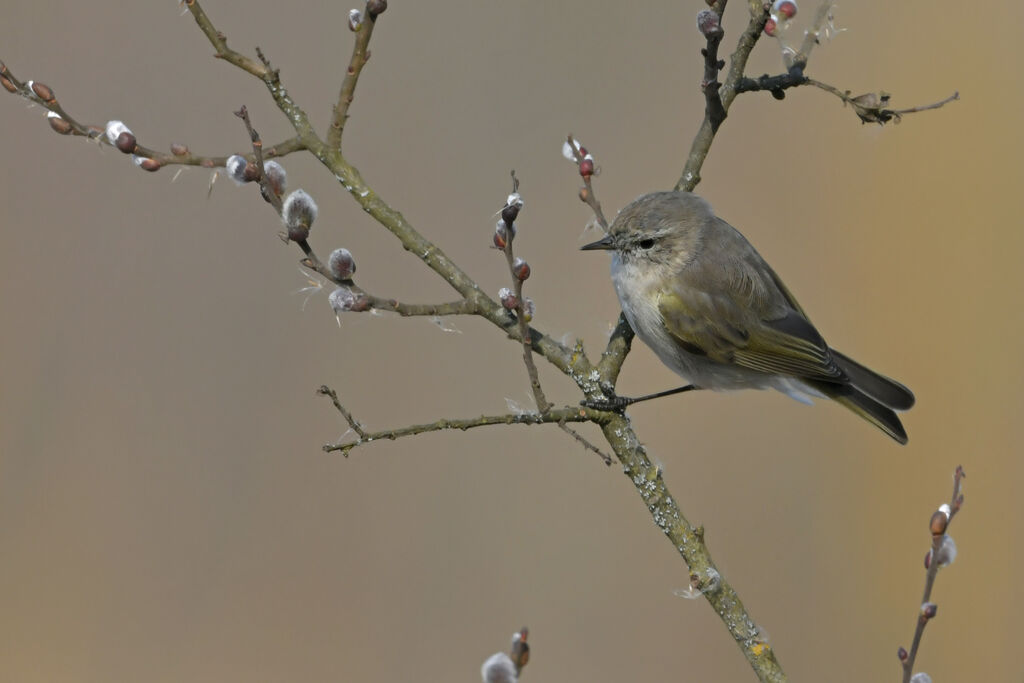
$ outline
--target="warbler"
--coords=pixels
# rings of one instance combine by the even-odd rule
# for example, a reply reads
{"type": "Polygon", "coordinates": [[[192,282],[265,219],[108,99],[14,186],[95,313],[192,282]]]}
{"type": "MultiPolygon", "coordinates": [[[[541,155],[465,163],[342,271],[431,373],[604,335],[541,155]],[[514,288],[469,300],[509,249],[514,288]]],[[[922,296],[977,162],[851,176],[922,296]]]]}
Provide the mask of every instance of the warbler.
{"type": "Polygon", "coordinates": [[[616,410],[637,401],[693,389],[729,390],[744,389],[775,389],[807,404],[814,397],[826,397],[838,402],[904,445],[909,439],[896,413],[911,408],[916,398],[906,386],[873,371],[828,346],[785,284],[741,233],[715,215],[706,200],[686,191],[647,193],[621,210],[604,239],[582,246],[583,250],[612,250],[611,276],[625,317],[637,336],[670,368],[691,384],[680,388],[634,399],[614,397],[609,401],[591,401],[586,404],[616,410]]]}

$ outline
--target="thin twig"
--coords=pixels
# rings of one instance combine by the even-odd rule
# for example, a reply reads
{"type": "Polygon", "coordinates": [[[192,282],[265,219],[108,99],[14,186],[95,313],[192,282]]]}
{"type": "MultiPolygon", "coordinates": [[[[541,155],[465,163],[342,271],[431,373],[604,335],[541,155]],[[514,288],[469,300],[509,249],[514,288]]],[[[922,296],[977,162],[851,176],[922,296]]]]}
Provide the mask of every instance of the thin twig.
{"type": "MultiPolygon", "coordinates": [[[[592,210],[601,228],[607,233],[609,229],[609,223],[606,219],[602,209],[592,185],[592,174],[580,174],[583,179],[584,185],[579,194],[580,199],[586,203],[592,210]]],[[[584,154],[581,150],[583,149],[570,133],[566,139],[574,156],[578,168],[584,160],[584,154]]]]}
{"type": "Polygon", "coordinates": [[[364,15],[363,19],[359,24],[349,64],[341,86],[337,102],[334,106],[332,117],[326,138],[326,144],[329,150],[340,151],[344,127],[348,117],[348,110],[354,99],[354,93],[360,74],[370,57],[368,46],[376,23],[376,18],[364,15]]]}
{"type": "Polygon", "coordinates": [[[266,77],[266,67],[248,57],[228,48],[226,36],[215,28],[202,8],[196,0],[185,0],[185,5],[191,13],[197,24],[216,50],[216,57],[224,60],[262,80],[266,77]]]}
{"type": "Polygon", "coordinates": [[[586,449],[598,455],[604,462],[606,466],[611,466],[613,459],[612,457],[593,444],[575,430],[571,428],[562,421],[558,423],[560,429],[572,437],[586,449]]]}
{"type": "Polygon", "coordinates": [[[269,61],[257,46],[256,50],[258,62],[228,48],[225,35],[216,29],[197,0],[185,0],[186,6],[205,35],[217,51],[215,56],[222,59],[255,76],[263,81],[276,105],[289,120],[303,144],[315,154],[322,154],[324,145],[315,132],[305,111],[295,103],[285,88],[281,85],[279,71],[271,66],[269,61]]]}
{"type": "Polygon", "coordinates": [[[341,404],[336,392],[326,385],[322,385],[318,390],[319,394],[328,396],[337,410],[345,419],[355,433],[362,439],[366,439],[369,435],[353,417],[349,411],[341,404]]]}
{"type": "MultiPolygon", "coordinates": [[[[514,294],[516,298],[516,320],[523,349],[523,359],[528,375],[532,391],[538,410],[543,416],[551,407],[544,393],[540,383],[538,370],[533,359],[531,333],[527,319],[527,305],[523,293],[524,278],[518,277],[515,271],[515,259],[513,250],[514,234],[514,220],[512,225],[506,224],[506,237],[503,250],[512,282],[514,294]]],[[[513,169],[511,173],[513,184],[513,196],[518,192],[519,181],[513,169]]]]}
{"type": "MultiPolygon", "coordinates": [[[[57,115],[71,127],[65,134],[78,137],[84,137],[103,146],[115,147],[107,138],[102,127],[84,124],[68,113],[60,101],[56,98],[49,100],[42,99],[29,88],[26,83],[20,80],[4,65],[2,75],[16,87],[15,94],[57,115]]],[[[206,168],[224,167],[230,155],[213,155],[197,154],[188,150],[183,154],[162,152],[137,143],[133,153],[138,157],[151,159],[159,163],[161,167],[174,165],[187,166],[198,166],[206,168]]],[[[298,136],[294,136],[264,149],[264,159],[283,157],[297,151],[306,150],[306,145],[298,136]]],[[[249,161],[255,161],[255,155],[251,153],[242,155],[249,161]]]]}
{"type": "Polygon", "coordinates": [[[701,50],[704,61],[704,75],[701,87],[705,95],[706,104],[705,115],[712,125],[712,129],[716,130],[726,118],[726,114],[719,91],[722,84],[718,80],[719,70],[724,67],[724,62],[718,59],[718,49],[724,34],[720,24],[728,0],[717,0],[708,11],[718,17],[717,27],[704,31],[706,38],[706,47],[701,50]]]}
{"type": "Polygon", "coordinates": [[[936,607],[931,601],[931,596],[937,574],[942,562],[939,553],[947,539],[946,532],[953,519],[962,507],[964,500],[962,485],[965,474],[962,466],[957,466],[953,479],[953,489],[950,501],[936,512],[930,525],[932,536],[932,547],[927,556],[926,562],[927,568],[925,584],[921,605],[916,623],[915,631],[910,651],[900,649],[899,653],[903,669],[903,683],[909,683],[925,627],[936,614],[936,607]]]}
{"type": "Polygon", "coordinates": [[[569,422],[600,422],[605,419],[605,414],[577,406],[567,406],[560,408],[552,408],[544,414],[534,412],[487,415],[462,419],[441,419],[434,422],[372,432],[366,432],[339,401],[335,392],[323,385],[318,392],[331,398],[332,402],[360,438],[355,441],[344,443],[330,443],[323,446],[325,452],[341,451],[346,457],[352,449],[375,441],[390,440],[431,432],[449,430],[459,430],[464,431],[473,428],[496,425],[510,425],[563,424],[569,422]]]}

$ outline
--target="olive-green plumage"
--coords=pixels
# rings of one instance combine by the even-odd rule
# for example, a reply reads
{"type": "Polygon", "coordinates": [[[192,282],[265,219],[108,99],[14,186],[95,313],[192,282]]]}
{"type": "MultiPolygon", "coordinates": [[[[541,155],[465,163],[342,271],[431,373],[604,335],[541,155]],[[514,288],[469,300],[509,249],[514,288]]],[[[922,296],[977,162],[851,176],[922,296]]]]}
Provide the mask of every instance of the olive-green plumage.
{"type": "Polygon", "coordinates": [[[895,411],[910,409],[915,396],[904,385],[876,373],[835,350],[830,349],[779,277],[740,233],[715,215],[706,201],[688,192],[657,192],[640,197],[621,211],[604,239],[582,248],[613,250],[612,277],[625,316],[638,336],[672,369],[698,388],[721,390],[771,387],[806,403],[813,395],[831,398],[880,428],[901,444],[908,438],[895,411]]]}

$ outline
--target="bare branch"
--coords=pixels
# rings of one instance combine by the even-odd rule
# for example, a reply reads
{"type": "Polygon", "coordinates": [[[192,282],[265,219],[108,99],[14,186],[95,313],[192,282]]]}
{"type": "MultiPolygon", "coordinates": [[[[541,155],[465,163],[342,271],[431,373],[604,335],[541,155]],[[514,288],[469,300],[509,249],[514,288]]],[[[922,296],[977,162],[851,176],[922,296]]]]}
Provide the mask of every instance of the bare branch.
{"type": "Polygon", "coordinates": [[[459,430],[464,431],[473,428],[496,425],[511,425],[564,424],[570,422],[594,422],[600,424],[605,418],[606,414],[577,406],[568,406],[561,408],[552,408],[543,414],[531,412],[494,415],[482,415],[474,418],[456,419],[441,419],[431,423],[420,424],[374,432],[366,432],[339,401],[335,392],[328,387],[322,386],[318,392],[331,398],[335,406],[359,437],[358,440],[346,443],[326,444],[322,447],[325,452],[341,451],[347,458],[350,451],[358,446],[381,440],[391,440],[424,433],[449,430],[459,430]]]}
{"type": "Polygon", "coordinates": [[[334,106],[333,114],[326,138],[326,144],[329,150],[340,151],[344,127],[348,117],[348,110],[353,101],[355,89],[361,72],[371,55],[368,47],[376,22],[376,16],[369,13],[365,17],[357,10],[352,10],[358,15],[358,19],[350,15],[350,28],[355,32],[356,37],[346,74],[341,86],[337,102],[334,106]]]}
{"type": "Polygon", "coordinates": [[[312,151],[322,153],[323,143],[316,134],[304,110],[295,103],[285,88],[281,86],[279,71],[273,68],[263,52],[257,47],[256,51],[259,62],[255,61],[227,47],[226,36],[216,29],[197,0],[185,0],[185,5],[192,14],[197,24],[217,51],[215,56],[230,63],[262,80],[278,107],[288,118],[303,144],[312,151]]]}
{"type": "Polygon", "coordinates": [[[266,66],[240,53],[228,48],[226,36],[215,28],[202,8],[196,0],[185,0],[185,5],[191,13],[197,24],[216,50],[215,56],[226,61],[260,79],[265,80],[267,76],[267,70],[266,66]]]}

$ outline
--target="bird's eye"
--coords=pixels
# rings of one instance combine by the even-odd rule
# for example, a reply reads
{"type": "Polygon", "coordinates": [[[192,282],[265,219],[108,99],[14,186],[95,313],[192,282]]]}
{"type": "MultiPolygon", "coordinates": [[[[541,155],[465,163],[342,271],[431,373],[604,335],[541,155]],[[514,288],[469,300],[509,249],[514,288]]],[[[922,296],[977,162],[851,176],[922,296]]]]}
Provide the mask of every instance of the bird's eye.
{"type": "Polygon", "coordinates": [[[652,248],[655,244],[655,240],[651,238],[646,239],[642,240],[637,245],[642,249],[647,250],[652,248]]]}

